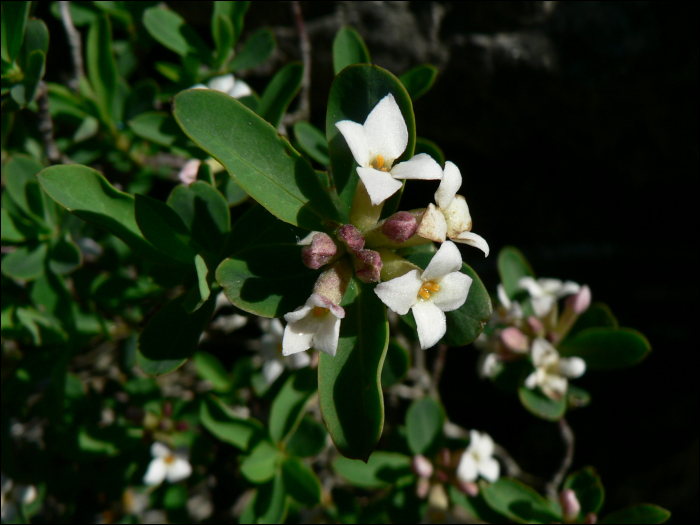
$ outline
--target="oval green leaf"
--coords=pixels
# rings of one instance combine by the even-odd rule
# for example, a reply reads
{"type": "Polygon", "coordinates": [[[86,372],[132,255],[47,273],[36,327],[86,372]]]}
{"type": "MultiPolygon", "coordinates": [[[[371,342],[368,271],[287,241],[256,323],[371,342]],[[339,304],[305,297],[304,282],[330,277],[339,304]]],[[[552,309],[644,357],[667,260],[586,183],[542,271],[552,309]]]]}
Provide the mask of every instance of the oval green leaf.
{"type": "Polygon", "coordinates": [[[209,53],[207,47],[193,29],[187,25],[185,21],[180,15],[169,9],[158,7],[152,7],[144,10],[142,20],[145,28],[152,37],[158,42],[172,51],[183,57],[189,54],[198,54],[203,58],[209,53]]]}
{"type": "Polygon", "coordinates": [[[520,290],[518,283],[519,279],[526,276],[536,277],[530,265],[521,252],[517,248],[510,246],[505,246],[499,253],[497,262],[499,275],[506,293],[511,301],[520,290]]]}
{"type": "Polygon", "coordinates": [[[325,446],[327,433],[325,427],[317,422],[310,415],[304,415],[300,420],[298,425],[286,443],[286,449],[287,453],[293,456],[304,457],[309,457],[314,456],[321,452],[325,446]]]}
{"type": "Polygon", "coordinates": [[[301,121],[294,124],[294,134],[303,152],[316,161],[325,166],[330,166],[330,159],[328,149],[328,144],[325,136],[323,132],[308,122],[301,121]]]}
{"type": "Polygon", "coordinates": [[[191,264],[198,252],[190,244],[191,240],[189,232],[182,220],[174,210],[166,204],[148,196],[137,194],[135,198],[135,214],[137,223],[145,238],[157,248],[175,259],[186,264],[191,264]]]}
{"type": "Polygon", "coordinates": [[[638,331],[627,328],[616,329],[612,328],[590,328],[583,330],[573,337],[567,339],[559,345],[558,349],[561,356],[578,356],[585,360],[588,368],[601,370],[613,370],[628,367],[636,364],[643,360],[651,350],[648,340],[638,331]]]}
{"type": "Polygon", "coordinates": [[[354,486],[366,489],[378,489],[387,487],[402,478],[412,476],[410,457],[402,454],[382,451],[377,451],[372,454],[366,463],[362,461],[345,457],[338,457],[332,464],[334,471],[354,486]]]}
{"type": "Polygon", "coordinates": [[[260,422],[251,418],[245,419],[235,414],[218,398],[214,396],[210,396],[203,399],[200,408],[200,420],[203,426],[217,438],[222,441],[231,444],[244,451],[253,447],[264,437],[265,432],[260,422]]]}
{"type": "Polygon", "coordinates": [[[271,438],[278,443],[283,442],[295,428],[303,414],[306,403],[317,390],[317,379],[316,372],[310,368],[302,368],[292,373],[286,381],[272,403],[269,422],[269,430],[271,438]]]}
{"type": "Polygon", "coordinates": [[[435,81],[437,74],[437,68],[430,64],[424,64],[415,67],[406,72],[399,77],[413,101],[415,101],[427,92],[431,88],[435,81]]]}
{"type": "Polygon", "coordinates": [[[560,522],[562,518],[556,505],[549,502],[531,488],[512,478],[502,478],[493,484],[480,483],[480,491],[487,504],[495,511],[519,523],[545,523],[560,522]]]}
{"type": "Polygon", "coordinates": [[[579,515],[584,517],[589,513],[593,513],[598,514],[604,502],[604,489],[602,483],[598,474],[593,467],[586,467],[569,475],[566,479],[563,486],[564,489],[569,489],[574,491],[581,507],[579,515]]]}
{"type": "Polygon", "coordinates": [[[1,269],[2,273],[12,279],[29,281],[39,278],[44,274],[45,264],[48,248],[46,243],[31,245],[21,246],[12,252],[2,258],[2,262],[1,269]]]}
{"type": "Polygon", "coordinates": [[[276,46],[274,34],[269,29],[258,29],[244,45],[242,49],[240,50],[231,64],[230,69],[233,71],[245,70],[261,64],[267,60],[272,54],[276,46]]]}
{"type": "Polygon", "coordinates": [[[104,14],[97,17],[89,30],[86,49],[87,57],[86,65],[87,73],[91,85],[104,122],[111,125],[115,119],[113,113],[113,109],[117,89],[118,75],[116,63],[112,48],[112,30],[108,15],[104,14]]]}
{"type": "Polygon", "coordinates": [[[523,406],[534,415],[543,419],[553,421],[559,420],[565,414],[567,405],[567,399],[564,395],[561,399],[556,401],[551,399],[542,393],[539,388],[533,389],[529,389],[522,385],[518,389],[518,395],[523,406]]]}
{"type": "Polygon", "coordinates": [[[243,459],[240,468],[241,474],[253,483],[260,484],[272,479],[277,471],[282,458],[280,451],[273,443],[266,439],[261,441],[252,449],[251,454],[243,459]]]}
{"type": "Polygon", "coordinates": [[[197,351],[193,357],[193,362],[198,374],[202,379],[210,382],[216,391],[221,392],[226,392],[230,390],[232,386],[232,382],[226,370],[221,362],[216,356],[204,351],[197,351]]]}
{"type": "Polygon", "coordinates": [[[604,524],[656,524],[665,523],[671,517],[671,513],[667,510],[658,506],[650,504],[642,504],[617,511],[604,517],[599,523],[604,524]]]}
{"type": "Polygon", "coordinates": [[[345,26],[339,30],[334,39],[332,48],[334,73],[337,74],[350,65],[370,62],[370,53],[364,41],[360,35],[355,29],[345,26]]]}
{"type": "Polygon", "coordinates": [[[428,397],[423,399],[414,401],[410,406],[406,415],[406,424],[408,445],[412,452],[417,455],[429,455],[436,451],[443,433],[444,413],[441,407],[434,399],[428,397]]]}
{"type": "Polygon", "coordinates": [[[282,465],[282,469],[285,485],[287,487],[289,495],[301,504],[312,507],[320,503],[321,497],[321,485],[319,480],[315,473],[311,470],[298,458],[287,458],[282,465]]]}
{"type": "Polygon", "coordinates": [[[300,63],[296,62],[287,65],[275,74],[263,93],[260,101],[257,107],[256,113],[266,120],[277,130],[283,117],[289,105],[300,89],[305,67],[300,63]]]}
{"type": "Polygon", "coordinates": [[[408,351],[395,340],[391,340],[389,344],[384,364],[382,369],[381,384],[385,389],[401,382],[407,373],[410,366],[411,359],[408,351]]]}
{"type": "Polygon", "coordinates": [[[609,328],[619,328],[618,322],[609,307],[603,303],[594,303],[577,319],[574,325],[568,333],[567,338],[569,338],[588,328],[600,327],[609,328]]]}
{"type": "Polygon", "coordinates": [[[18,1],[16,2],[3,2],[2,7],[2,59],[10,63],[12,63],[19,53],[24,39],[25,30],[31,2],[25,1],[18,1]]]}

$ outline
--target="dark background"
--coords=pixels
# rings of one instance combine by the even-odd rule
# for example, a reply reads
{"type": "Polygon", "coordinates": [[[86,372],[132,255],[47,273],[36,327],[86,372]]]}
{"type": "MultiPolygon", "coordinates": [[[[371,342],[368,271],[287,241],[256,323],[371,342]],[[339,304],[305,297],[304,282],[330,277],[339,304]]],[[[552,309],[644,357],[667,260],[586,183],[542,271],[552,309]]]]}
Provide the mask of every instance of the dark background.
{"type": "MultiPolygon", "coordinates": [[[[479,251],[468,247],[462,252],[492,293],[497,285],[496,255],[505,244],[521,248],[539,276],[569,279],[590,285],[594,300],[607,302],[623,326],[637,328],[649,338],[654,352],[639,367],[612,373],[588,373],[576,383],[593,393],[592,405],[567,416],[577,438],[574,468],[596,465],[607,489],[604,513],[635,503],[652,502],[672,510],[674,523],[698,520],[698,377],[698,248],[697,219],[699,139],[698,134],[698,3],[608,2],[561,3],[555,2],[300,2],[312,46],[312,123],[325,130],[325,108],[332,77],[331,39],[343,23],[355,27],[365,39],[374,62],[398,75],[419,63],[434,63],[440,71],[433,89],[415,104],[418,135],[437,141],[449,159],[460,167],[464,181],[461,192],[469,203],[475,231],[488,240],[492,254],[484,261],[479,251]]],[[[513,395],[501,393],[475,376],[477,352],[471,347],[450,350],[440,390],[449,415],[459,425],[486,431],[507,448],[526,470],[546,477],[557,467],[561,452],[556,426],[530,416],[513,395]]],[[[291,59],[300,59],[298,39],[289,2],[253,3],[246,18],[246,33],[267,25],[277,34],[279,48],[269,62],[243,76],[257,91],[264,87],[271,74],[291,59]]],[[[209,40],[210,9],[199,2],[168,2],[209,40]]],[[[423,207],[435,188],[430,183],[408,184],[402,208],[423,207]]],[[[162,79],[156,72],[143,70],[136,74],[162,79]]],[[[151,54],[172,54],[155,46],[151,54]]],[[[51,45],[66,46],[59,37],[51,45]]]]}

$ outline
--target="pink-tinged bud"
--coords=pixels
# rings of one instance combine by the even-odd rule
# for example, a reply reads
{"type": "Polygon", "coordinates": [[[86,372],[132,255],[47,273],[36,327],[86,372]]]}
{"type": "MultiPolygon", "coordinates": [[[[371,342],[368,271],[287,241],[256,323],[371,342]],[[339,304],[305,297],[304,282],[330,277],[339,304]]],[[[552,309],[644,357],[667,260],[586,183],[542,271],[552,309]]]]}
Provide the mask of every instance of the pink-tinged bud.
{"type": "Polygon", "coordinates": [[[438,455],[438,461],[441,467],[449,467],[451,463],[451,453],[449,449],[444,447],[439,450],[438,455]]]}
{"type": "Polygon", "coordinates": [[[425,499],[428,495],[430,488],[430,483],[428,479],[424,478],[420,478],[417,483],[416,488],[416,494],[419,499],[425,499]]]}
{"type": "Polygon", "coordinates": [[[596,524],[597,522],[597,516],[594,512],[589,512],[583,519],[581,523],[586,524],[596,524]]]}
{"type": "Polygon", "coordinates": [[[529,326],[533,333],[537,334],[541,333],[544,329],[544,326],[541,321],[537,318],[533,316],[531,316],[527,318],[527,322],[529,326]]]}
{"type": "Polygon", "coordinates": [[[355,254],[364,248],[365,240],[361,232],[356,227],[351,224],[345,224],[338,229],[337,234],[339,239],[347,245],[349,251],[355,254]]]}
{"type": "Polygon", "coordinates": [[[413,457],[411,466],[412,470],[415,474],[421,478],[430,478],[434,471],[432,463],[426,458],[422,455],[417,455],[413,457]]]}
{"type": "Polygon", "coordinates": [[[379,253],[373,250],[363,249],[356,254],[355,263],[356,276],[364,283],[369,283],[378,282],[380,279],[380,274],[383,264],[379,253]]]}
{"type": "Polygon", "coordinates": [[[546,335],[546,339],[554,345],[556,345],[560,340],[561,339],[559,334],[558,333],[553,331],[549,331],[546,335]]]}
{"type": "Polygon", "coordinates": [[[570,489],[566,489],[561,492],[559,497],[562,510],[563,520],[566,523],[572,523],[577,522],[581,508],[580,504],[574,491],[570,489]]]}
{"type": "Polygon", "coordinates": [[[175,427],[178,431],[185,431],[189,430],[190,426],[188,421],[184,420],[181,420],[176,422],[175,427]]]}
{"type": "Polygon", "coordinates": [[[479,491],[478,485],[476,483],[472,482],[459,481],[458,486],[457,484],[458,489],[467,495],[471,497],[475,497],[478,495],[479,491]]]}
{"type": "Polygon", "coordinates": [[[315,234],[310,245],[306,246],[302,249],[302,259],[304,264],[311,269],[318,269],[328,263],[337,252],[337,247],[331,238],[327,234],[319,232],[315,234]]]}
{"type": "Polygon", "coordinates": [[[199,168],[201,164],[201,160],[197,159],[193,159],[186,162],[178,174],[178,178],[182,184],[189,185],[196,181],[199,168]]]}
{"type": "Polygon", "coordinates": [[[527,336],[516,327],[508,327],[501,332],[501,340],[505,346],[514,352],[521,353],[526,353],[529,349],[529,340],[527,336]]]}
{"type": "Polygon", "coordinates": [[[591,293],[590,288],[586,285],[584,285],[577,294],[569,296],[566,300],[566,306],[572,309],[578,315],[579,315],[586,311],[590,305],[591,301],[591,293]]]}
{"type": "Polygon", "coordinates": [[[414,235],[418,227],[418,223],[415,217],[408,212],[403,211],[397,213],[386,219],[381,229],[382,233],[390,240],[395,243],[399,244],[404,242],[414,235]]]}
{"type": "Polygon", "coordinates": [[[449,476],[448,475],[444,470],[438,470],[436,474],[436,476],[441,482],[445,483],[449,480],[449,476]]]}
{"type": "Polygon", "coordinates": [[[173,412],[173,406],[171,402],[166,400],[163,404],[162,409],[162,413],[164,417],[171,417],[173,412]]]}

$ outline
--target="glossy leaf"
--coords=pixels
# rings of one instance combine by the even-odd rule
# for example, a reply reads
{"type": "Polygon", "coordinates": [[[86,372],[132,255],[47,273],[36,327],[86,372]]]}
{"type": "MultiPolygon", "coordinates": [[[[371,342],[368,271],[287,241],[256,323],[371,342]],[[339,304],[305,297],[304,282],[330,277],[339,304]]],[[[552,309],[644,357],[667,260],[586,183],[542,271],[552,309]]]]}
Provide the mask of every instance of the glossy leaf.
{"type": "Polygon", "coordinates": [[[19,53],[24,39],[25,30],[31,2],[16,1],[18,2],[2,2],[2,59],[8,62],[12,63],[19,53]]]}
{"type": "Polygon", "coordinates": [[[199,376],[204,380],[209,381],[212,385],[215,391],[220,392],[225,392],[231,390],[232,382],[226,370],[221,362],[216,356],[204,351],[197,351],[193,357],[193,362],[199,376]]]}
{"type": "Polygon", "coordinates": [[[129,126],[136,135],[160,145],[169,147],[173,145],[178,139],[182,137],[182,133],[174,119],[167,112],[148,111],[140,114],[128,122],[129,126]]]}
{"type": "Polygon", "coordinates": [[[273,33],[267,29],[259,29],[250,37],[243,47],[237,54],[231,65],[231,70],[236,71],[248,69],[261,64],[267,60],[272,54],[275,48],[275,38],[273,33]]]}
{"type": "Polygon", "coordinates": [[[590,513],[598,514],[603,505],[604,499],[604,491],[602,483],[598,474],[593,467],[587,467],[569,475],[566,479],[563,486],[564,489],[570,489],[574,491],[581,507],[579,515],[583,517],[590,513]]]}
{"type": "Polygon", "coordinates": [[[415,156],[421,153],[425,153],[429,155],[440,164],[440,166],[444,168],[445,162],[445,157],[443,152],[439,146],[434,142],[428,139],[421,137],[417,137],[416,141],[415,152],[415,156]]]}
{"type": "Polygon", "coordinates": [[[356,30],[346,26],[341,28],[334,38],[332,52],[333,50],[333,63],[334,71],[336,75],[349,65],[370,62],[370,55],[367,47],[362,38],[356,30]]]}
{"type": "Polygon", "coordinates": [[[395,340],[391,340],[389,344],[384,364],[382,369],[381,384],[385,389],[401,382],[407,373],[411,363],[409,352],[395,340]]]}
{"type": "Polygon", "coordinates": [[[500,278],[506,293],[511,300],[515,297],[516,293],[521,290],[518,285],[518,282],[521,277],[527,276],[536,277],[529,263],[518,249],[510,246],[506,246],[499,252],[497,264],[500,278]]]}
{"type": "Polygon", "coordinates": [[[309,269],[303,265],[301,257],[301,245],[263,245],[241,251],[221,263],[216,272],[216,278],[231,302],[236,306],[248,312],[265,317],[280,317],[304,304],[311,294],[318,272],[309,269]]]}
{"type": "Polygon", "coordinates": [[[135,199],[135,214],[137,223],[144,237],[160,250],[177,260],[186,264],[191,264],[198,252],[190,245],[190,233],[182,220],[174,210],[166,204],[156,199],[147,196],[136,194],[135,199]]]}
{"type": "Polygon", "coordinates": [[[304,415],[288,440],[286,444],[286,449],[287,453],[293,456],[304,457],[309,457],[314,456],[321,452],[325,446],[326,440],[327,432],[324,426],[316,421],[310,415],[304,415]]]}
{"type": "Polygon", "coordinates": [[[398,481],[399,479],[413,475],[411,469],[411,458],[405,455],[391,452],[377,451],[372,454],[366,463],[360,460],[338,457],[333,463],[333,470],[354,486],[366,489],[377,489],[384,488],[398,481]]]}
{"type": "Polygon", "coordinates": [[[145,27],[148,32],[154,39],[167,48],[183,57],[189,54],[198,54],[204,58],[207,54],[207,48],[195,31],[190,27],[180,15],[171,10],[158,7],[151,7],[144,11],[142,20],[145,27]]]}
{"type": "Polygon", "coordinates": [[[251,454],[243,459],[240,468],[241,474],[253,483],[258,484],[268,481],[274,477],[282,460],[281,453],[273,443],[266,439],[261,441],[252,449],[251,454]]]}
{"type": "Polygon", "coordinates": [[[406,425],[408,444],[414,455],[429,455],[433,452],[435,452],[443,433],[444,413],[440,405],[433,398],[427,397],[413,402],[408,409],[406,416],[406,425]]]}
{"type": "Polygon", "coordinates": [[[542,523],[561,522],[561,517],[555,504],[549,502],[531,488],[512,478],[501,478],[495,483],[490,485],[485,483],[480,484],[480,491],[487,504],[495,511],[518,523],[542,523]]]}
{"type": "Polygon", "coordinates": [[[265,434],[263,427],[257,420],[249,418],[245,419],[233,413],[221,400],[214,396],[209,396],[202,400],[200,407],[200,418],[202,425],[218,439],[227,443],[231,444],[244,451],[256,445],[265,434]]]}
{"type": "Polygon", "coordinates": [[[202,148],[221,162],[240,187],[276,216],[285,221],[312,230],[323,230],[327,221],[337,219],[338,213],[316,177],[312,167],[292,148],[286,140],[278,135],[276,129],[236,100],[224,94],[209,90],[188,90],[178,95],[174,102],[174,114],[183,130],[202,148]]]}
{"type": "Polygon", "coordinates": [[[232,24],[230,18],[222,15],[218,15],[215,10],[212,23],[213,29],[212,35],[216,46],[216,59],[213,65],[214,69],[219,69],[227,60],[231,54],[234,44],[235,37],[234,33],[234,29],[232,24]]]}
{"type": "Polygon", "coordinates": [[[317,476],[298,458],[286,458],[282,465],[282,471],[285,485],[290,496],[300,503],[307,506],[312,507],[320,503],[321,499],[321,485],[317,476]]]}
{"type": "Polygon", "coordinates": [[[286,381],[272,403],[269,422],[269,430],[271,438],[278,443],[283,442],[295,428],[303,414],[306,403],[317,390],[317,382],[316,371],[310,368],[302,368],[292,373],[286,381]]]}
{"type": "Polygon", "coordinates": [[[381,369],[388,345],[389,333],[385,307],[375,294],[372,286],[355,281],[357,295],[349,288],[343,303],[347,315],[341,323],[339,344],[336,356],[320,353],[319,370],[319,400],[323,416],[330,434],[338,450],[346,457],[367,460],[381,435],[384,419],[383,395],[380,384],[381,369]]]}
{"type": "Polygon", "coordinates": [[[282,119],[289,105],[300,89],[303,76],[304,66],[300,63],[292,63],[287,65],[275,74],[263,93],[256,111],[259,115],[271,124],[274,128],[278,128],[282,119]]]}
{"type": "Polygon", "coordinates": [[[202,332],[209,321],[214,310],[215,298],[210,298],[203,306],[189,315],[183,307],[184,294],[164,305],[145,327],[139,338],[137,359],[140,367],[148,375],[158,375],[170,372],[180,367],[195,350],[202,332]]]}
{"type": "Polygon", "coordinates": [[[560,419],[565,414],[567,403],[566,395],[557,401],[551,399],[543,394],[539,388],[529,389],[522,385],[518,388],[518,395],[524,407],[530,412],[540,418],[553,421],[560,419]]]}
{"type": "Polygon", "coordinates": [[[48,250],[48,246],[45,242],[37,245],[20,246],[15,250],[2,258],[2,264],[1,269],[3,274],[13,279],[30,281],[39,278],[44,272],[44,264],[48,250]]]}
{"type": "Polygon", "coordinates": [[[580,332],[573,337],[567,339],[557,347],[562,356],[577,356],[584,359],[588,368],[602,370],[613,370],[628,367],[638,363],[644,359],[651,350],[649,342],[642,334],[635,330],[627,328],[616,329],[612,328],[588,328],[580,332]]]}
{"type": "Polygon", "coordinates": [[[618,322],[609,307],[603,303],[594,303],[577,319],[574,325],[568,333],[567,338],[570,338],[582,331],[588,328],[600,327],[607,328],[619,328],[618,322]]]}
{"type": "Polygon", "coordinates": [[[226,241],[224,255],[231,255],[254,246],[269,244],[293,244],[299,241],[301,237],[306,235],[306,231],[293,227],[277,218],[260,205],[255,204],[244,213],[234,224],[226,241]]]}
{"type": "Polygon", "coordinates": [[[617,511],[602,518],[598,523],[605,524],[656,524],[665,523],[671,517],[671,513],[667,510],[656,505],[648,504],[642,504],[617,511]]]}
{"type": "Polygon", "coordinates": [[[113,107],[117,90],[118,73],[112,47],[112,30],[108,16],[103,14],[97,18],[92,25],[88,34],[86,50],[87,54],[86,68],[88,77],[103,117],[108,123],[114,120],[113,107]]]}
{"type": "Polygon", "coordinates": [[[248,195],[225,171],[215,175],[215,179],[219,192],[222,193],[229,207],[236,206],[242,203],[248,198],[248,195]]]}
{"type": "Polygon", "coordinates": [[[299,121],[294,126],[294,134],[303,152],[316,161],[325,166],[330,166],[330,160],[327,141],[324,133],[313,125],[305,121],[299,121]]]}
{"type": "Polygon", "coordinates": [[[349,212],[358,178],[356,171],[357,165],[345,139],[336,126],[337,121],[349,120],[363,124],[371,111],[389,93],[393,94],[406,122],[408,133],[408,143],[405,151],[394,163],[398,163],[409,159],[413,156],[416,138],[415,133],[415,119],[411,100],[407,92],[399,80],[389,72],[377,66],[362,64],[358,64],[345,68],[336,78],[331,88],[326,117],[326,135],[328,140],[333,180],[343,203],[349,212]]]}
{"type": "Polygon", "coordinates": [[[435,81],[437,74],[437,68],[430,64],[424,64],[415,67],[406,72],[399,77],[413,101],[417,100],[430,89],[435,81]]]}

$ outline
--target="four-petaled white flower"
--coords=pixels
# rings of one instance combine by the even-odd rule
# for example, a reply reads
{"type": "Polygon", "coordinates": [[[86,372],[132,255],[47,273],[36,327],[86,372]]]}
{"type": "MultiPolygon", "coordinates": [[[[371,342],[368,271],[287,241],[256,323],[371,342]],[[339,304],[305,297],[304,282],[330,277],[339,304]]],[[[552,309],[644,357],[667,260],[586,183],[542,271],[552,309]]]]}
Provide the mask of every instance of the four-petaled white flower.
{"type": "Polygon", "coordinates": [[[2,522],[12,522],[20,515],[19,508],[30,504],[36,500],[38,494],[35,486],[31,485],[14,484],[12,480],[3,474],[0,474],[1,480],[1,492],[0,511],[2,522]]]}
{"type": "Polygon", "coordinates": [[[525,388],[532,389],[539,387],[544,394],[554,400],[558,400],[565,395],[568,387],[568,378],[576,378],[582,376],[586,369],[585,361],[579,357],[561,358],[556,349],[545,338],[537,338],[532,342],[531,357],[535,370],[525,379],[525,388]]]}
{"type": "Polygon", "coordinates": [[[173,484],[189,477],[192,471],[192,467],[187,460],[174,454],[169,447],[162,443],[158,442],[154,442],[151,447],[151,453],[153,458],[148,467],[143,479],[144,484],[153,486],[161,484],[166,479],[173,484]]]}
{"type": "Polygon", "coordinates": [[[300,353],[294,354],[283,360],[283,344],[284,328],[281,322],[277,319],[261,319],[261,325],[264,332],[260,340],[262,357],[266,360],[261,371],[267,385],[271,385],[283,372],[286,365],[293,370],[309,366],[311,359],[307,353],[300,353]]]}
{"type": "Polygon", "coordinates": [[[490,482],[494,482],[498,480],[500,473],[500,465],[494,457],[493,459],[494,444],[492,439],[488,434],[470,430],[470,441],[469,445],[462,455],[457,468],[456,474],[459,480],[465,482],[475,482],[479,475],[490,482]]]}
{"type": "Polygon", "coordinates": [[[472,222],[468,206],[464,197],[457,194],[462,184],[462,177],[460,171],[454,163],[447,160],[439,187],[435,194],[435,199],[437,207],[431,203],[426,210],[416,233],[421,236],[437,242],[443,242],[448,238],[454,241],[471,245],[482,250],[487,257],[489,253],[489,247],[486,241],[480,236],[471,232],[472,222]]]}
{"type": "Polygon", "coordinates": [[[336,355],[339,340],[340,320],[345,317],[345,310],[321,294],[315,293],[310,296],[305,305],[298,308],[292,312],[285,314],[284,318],[288,323],[284,331],[283,342],[283,355],[288,356],[307,350],[312,347],[332,356],[336,355]]]}
{"type": "Polygon", "coordinates": [[[375,291],[381,300],[391,309],[399,315],[405,315],[412,310],[416,323],[421,348],[426,349],[436,344],[446,334],[446,321],[445,312],[454,310],[462,306],[467,298],[472,281],[471,277],[460,272],[462,260],[459,250],[454,243],[447,241],[442,245],[424,271],[412,270],[404,275],[377,285],[375,291]]]}
{"type": "Polygon", "coordinates": [[[440,180],[442,176],[442,171],[438,163],[427,154],[419,154],[406,161],[394,166],[394,162],[406,149],[408,142],[408,130],[402,114],[392,94],[388,94],[374,107],[363,124],[347,120],[337,122],[336,126],[344,137],[358,165],[357,172],[365,186],[373,205],[379,205],[401,188],[402,184],[398,179],[440,180]]]}
{"type": "Polygon", "coordinates": [[[244,81],[235,79],[234,74],[228,74],[211,78],[206,85],[200,83],[195,85],[190,89],[210,89],[225,93],[234,98],[241,98],[247,96],[252,95],[252,90],[244,81]]]}
{"type": "Polygon", "coordinates": [[[578,293],[582,289],[580,285],[572,281],[563,282],[557,279],[541,278],[536,280],[529,276],[520,278],[518,282],[519,287],[527,290],[531,298],[531,302],[534,310],[537,317],[541,318],[547,315],[551,310],[557,300],[565,296],[578,293]]]}

